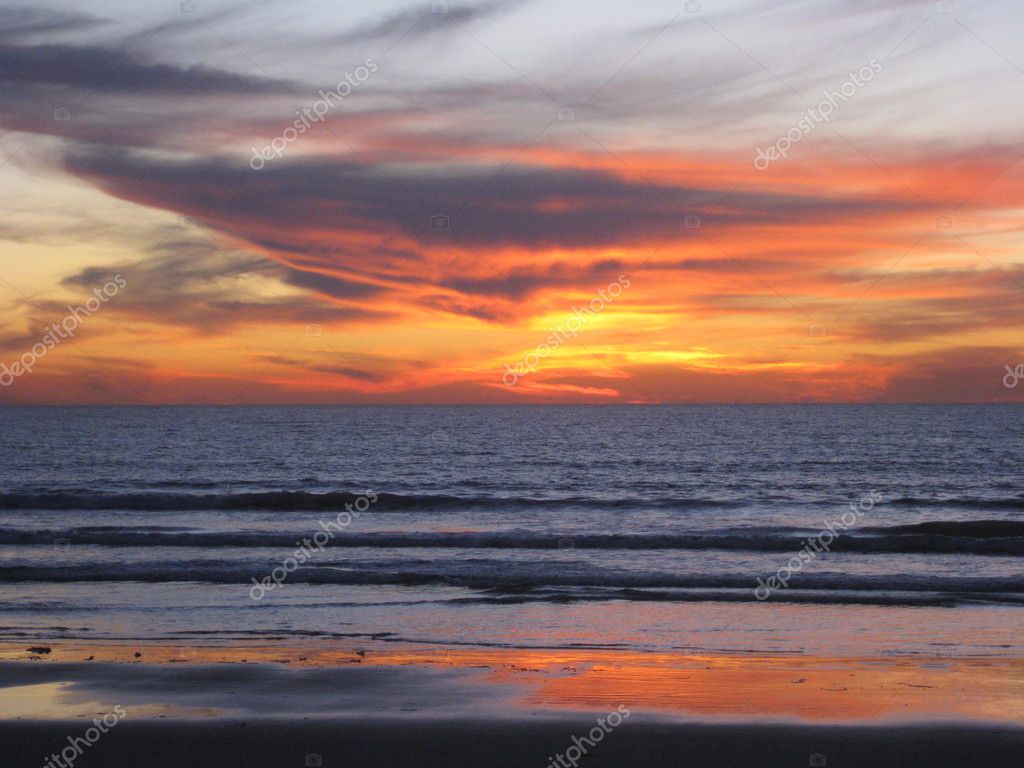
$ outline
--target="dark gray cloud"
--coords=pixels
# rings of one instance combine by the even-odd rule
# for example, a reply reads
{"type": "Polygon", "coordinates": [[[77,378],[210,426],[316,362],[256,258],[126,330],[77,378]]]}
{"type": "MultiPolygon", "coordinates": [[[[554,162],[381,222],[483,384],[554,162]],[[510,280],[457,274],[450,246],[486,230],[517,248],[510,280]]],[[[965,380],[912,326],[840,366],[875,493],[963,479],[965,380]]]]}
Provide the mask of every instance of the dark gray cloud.
{"type": "Polygon", "coordinates": [[[16,37],[27,37],[32,35],[62,32],[71,32],[89,29],[109,23],[108,21],[91,15],[77,12],[62,12],[57,10],[24,6],[0,6],[0,40],[16,37]]]}
{"type": "Polygon", "coordinates": [[[104,266],[89,266],[63,279],[61,285],[89,290],[108,281],[114,272],[130,271],[145,278],[150,293],[163,292],[169,296],[192,293],[198,288],[204,286],[211,287],[222,279],[269,272],[278,266],[258,257],[224,253],[200,239],[182,237],[163,241],[147,258],[136,265],[104,266]]]}
{"type": "Polygon", "coordinates": [[[546,286],[564,286],[579,285],[591,280],[612,279],[625,269],[625,262],[612,259],[585,265],[577,265],[558,263],[538,268],[524,267],[482,278],[459,277],[443,281],[443,285],[463,293],[490,296],[497,296],[517,301],[546,286]]]}
{"type": "MultiPolygon", "coordinates": [[[[183,238],[162,243],[141,262],[91,266],[65,278],[61,283],[86,293],[110,280],[115,273],[121,273],[129,285],[107,307],[107,311],[138,319],[190,327],[202,333],[219,333],[235,325],[285,322],[334,324],[383,318],[388,314],[369,306],[339,303],[331,298],[353,299],[367,296],[380,290],[320,275],[313,275],[260,257],[219,250],[205,240],[183,238]],[[247,281],[258,278],[311,289],[323,298],[308,295],[270,298],[254,295],[247,281]]],[[[56,301],[36,302],[36,307],[57,317],[66,312],[64,304],[56,301]]]]}
{"type": "Polygon", "coordinates": [[[239,74],[203,66],[180,67],[168,64],[144,62],[122,50],[112,48],[58,44],[28,46],[0,45],[0,82],[9,87],[32,85],[68,86],[92,91],[194,96],[231,93],[248,94],[287,93],[296,90],[296,85],[285,81],[239,74]]]}
{"type": "Polygon", "coordinates": [[[291,356],[266,354],[256,357],[261,362],[281,366],[309,373],[323,373],[363,382],[381,383],[391,377],[389,370],[408,368],[411,364],[407,361],[401,361],[377,355],[355,354],[339,354],[332,351],[332,357],[342,358],[340,362],[323,363],[291,356]],[[371,365],[378,370],[370,370],[371,365]]]}
{"type": "Polygon", "coordinates": [[[751,258],[723,258],[719,259],[689,258],[661,261],[630,261],[622,259],[606,259],[583,265],[558,263],[545,267],[522,267],[481,278],[457,277],[444,280],[441,285],[466,294],[502,298],[507,300],[518,301],[543,288],[580,286],[590,284],[596,289],[602,287],[599,283],[611,282],[621,275],[634,275],[641,272],[692,272],[736,274],[752,270],[767,271],[781,268],[781,263],[751,258]]]}
{"type": "Polygon", "coordinates": [[[381,292],[382,288],[370,284],[352,281],[334,276],[312,271],[305,271],[291,268],[287,268],[283,277],[284,282],[290,285],[310,290],[332,298],[348,300],[361,299],[381,292]]]}
{"type": "Polygon", "coordinates": [[[323,247],[335,241],[338,256],[344,256],[347,237],[400,233],[423,249],[513,247],[531,250],[555,247],[578,249],[661,242],[699,236],[696,229],[684,229],[685,216],[699,215],[705,232],[724,231],[729,227],[828,223],[896,214],[921,208],[920,203],[867,196],[849,197],[757,191],[731,193],[728,209],[715,207],[723,192],[712,187],[643,183],[592,169],[511,166],[498,173],[490,166],[430,173],[411,168],[387,171],[340,161],[277,162],[257,172],[224,158],[197,162],[165,162],[126,152],[78,151],[66,156],[65,168],[122,198],[199,217],[237,236],[253,239],[271,231],[300,251],[308,243],[323,247]]]}
{"type": "Polygon", "coordinates": [[[334,38],[333,42],[346,43],[403,35],[407,38],[450,29],[501,13],[523,4],[530,0],[488,0],[472,5],[466,5],[455,2],[445,3],[447,10],[435,12],[433,3],[429,2],[414,6],[369,23],[360,25],[334,38]]]}
{"type": "Polygon", "coordinates": [[[388,377],[377,373],[362,369],[349,366],[329,365],[313,365],[310,369],[317,372],[327,373],[361,381],[376,382],[382,381],[388,377]]]}

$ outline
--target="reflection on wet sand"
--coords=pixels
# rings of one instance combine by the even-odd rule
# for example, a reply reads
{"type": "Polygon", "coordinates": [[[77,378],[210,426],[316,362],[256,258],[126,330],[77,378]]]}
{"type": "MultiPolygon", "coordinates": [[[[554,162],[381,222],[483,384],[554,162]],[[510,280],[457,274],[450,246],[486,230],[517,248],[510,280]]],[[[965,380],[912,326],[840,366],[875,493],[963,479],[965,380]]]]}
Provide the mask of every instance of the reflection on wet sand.
{"type": "MultiPolygon", "coordinates": [[[[124,645],[55,645],[47,655],[29,653],[24,646],[0,645],[0,659],[43,669],[56,662],[74,669],[115,663],[137,665],[273,665],[284,687],[288,688],[287,670],[333,670],[344,677],[344,669],[359,669],[365,696],[373,697],[373,670],[402,672],[409,696],[419,700],[415,710],[427,714],[435,692],[449,710],[458,706],[467,686],[499,686],[498,697],[525,712],[607,711],[624,702],[630,709],[689,719],[740,720],[763,719],[815,722],[869,722],[875,720],[982,720],[1019,722],[1024,719],[1024,659],[878,658],[837,658],[749,655],[683,655],[618,651],[595,651],[422,648],[400,650],[317,645],[236,646],[124,645]],[[455,674],[434,675],[441,669],[455,674]]],[[[0,717],[75,715],[68,707],[66,688],[58,683],[17,686],[8,681],[0,717]]],[[[190,703],[188,691],[176,691],[161,702],[158,688],[136,715],[224,714],[233,708],[229,697],[222,707],[207,708],[208,698],[190,703]]],[[[110,695],[96,698],[116,700],[120,674],[103,682],[110,695]]],[[[199,678],[199,686],[213,696],[219,680],[213,675],[199,678]]],[[[326,700],[316,712],[321,715],[332,709],[326,700]]],[[[467,714],[473,714],[471,697],[464,698],[467,714]]]]}

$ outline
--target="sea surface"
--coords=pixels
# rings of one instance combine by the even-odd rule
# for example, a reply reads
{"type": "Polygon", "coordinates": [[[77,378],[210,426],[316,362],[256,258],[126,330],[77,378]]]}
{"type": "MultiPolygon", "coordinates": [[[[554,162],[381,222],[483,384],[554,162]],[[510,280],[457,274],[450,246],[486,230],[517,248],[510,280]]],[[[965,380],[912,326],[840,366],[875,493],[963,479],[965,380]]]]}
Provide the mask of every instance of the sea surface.
{"type": "Polygon", "coordinates": [[[223,644],[322,638],[391,646],[577,648],[764,654],[1019,656],[1024,619],[1024,408],[1013,406],[804,406],[689,406],[0,408],[0,641],[156,641],[223,644]]]}

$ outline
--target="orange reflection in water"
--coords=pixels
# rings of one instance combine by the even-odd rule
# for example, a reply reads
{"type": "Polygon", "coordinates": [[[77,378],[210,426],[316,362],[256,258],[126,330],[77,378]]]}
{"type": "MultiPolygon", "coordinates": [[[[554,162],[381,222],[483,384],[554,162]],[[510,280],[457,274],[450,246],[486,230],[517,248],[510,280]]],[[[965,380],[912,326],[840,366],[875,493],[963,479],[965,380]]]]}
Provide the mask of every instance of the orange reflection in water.
{"type": "MultiPolygon", "coordinates": [[[[1024,659],[870,659],[737,655],[687,656],[619,651],[569,655],[564,652],[518,651],[500,652],[455,652],[446,655],[452,665],[485,666],[492,669],[491,682],[527,684],[530,689],[525,704],[544,708],[612,711],[622,703],[629,708],[716,719],[735,718],[794,719],[823,722],[860,721],[879,719],[976,719],[1024,722],[1024,659]]],[[[391,655],[392,663],[428,663],[433,653],[391,655]]]]}
{"type": "MultiPolygon", "coordinates": [[[[479,671],[480,684],[515,687],[523,710],[610,712],[623,704],[632,711],[652,711],[692,718],[725,719],[791,719],[819,722],[865,721],[887,719],[964,719],[1024,722],[1024,658],[977,659],[928,658],[839,658],[741,655],[684,655],[622,651],[582,651],[513,649],[357,648],[319,642],[311,645],[271,644],[257,646],[57,645],[41,661],[69,661],[208,664],[215,663],[273,663],[301,667],[326,667],[342,665],[448,667],[479,671]]],[[[23,646],[0,645],[0,659],[25,659],[30,656],[23,646]]]]}

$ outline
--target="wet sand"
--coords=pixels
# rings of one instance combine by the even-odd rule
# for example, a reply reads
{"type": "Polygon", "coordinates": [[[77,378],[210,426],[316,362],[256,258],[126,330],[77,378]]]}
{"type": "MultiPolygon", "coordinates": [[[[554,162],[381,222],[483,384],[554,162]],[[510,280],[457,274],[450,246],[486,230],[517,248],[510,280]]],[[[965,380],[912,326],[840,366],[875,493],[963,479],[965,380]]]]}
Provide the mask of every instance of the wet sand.
{"type": "MultiPolygon", "coordinates": [[[[798,655],[688,655],[603,650],[376,648],[318,642],[306,645],[264,643],[258,646],[54,644],[46,654],[30,653],[23,644],[0,644],[0,684],[11,686],[14,679],[57,685],[63,680],[68,693],[46,697],[40,691],[28,704],[26,695],[9,688],[0,703],[0,718],[75,716],[73,702],[87,694],[113,704],[120,684],[133,679],[134,705],[194,710],[200,697],[203,709],[217,715],[245,714],[241,700],[220,695],[230,677],[278,679],[277,700],[307,686],[306,706],[318,714],[369,711],[370,703],[357,697],[367,693],[360,681],[355,699],[345,698],[346,685],[339,684],[322,692],[318,680],[334,674],[344,681],[375,680],[365,685],[380,687],[373,713],[428,712],[444,715],[478,711],[473,691],[483,691],[485,700],[501,702],[501,707],[531,712],[604,712],[620,704],[677,718],[719,720],[752,718],[825,723],[954,720],[1024,723],[1024,658],[825,658],[798,655]],[[387,680],[400,678],[404,703],[384,695],[387,680]],[[189,681],[185,688],[171,685],[178,677],[189,681]]],[[[287,715],[269,694],[261,712],[287,715]]]]}
{"type": "Polygon", "coordinates": [[[841,659],[742,655],[698,656],[599,651],[329,647],[321,642],[307,646],[52,645],[49,653],[29,652],[23,644],[0,646],[0,766],[39,768],[100,717],[120,707],[127,715],[73,759],[74,766],[304,766],[308,755],[321,755],[324,766],[547,766],[560,754],[566,766],[727,766],[1019,766],[1024,747],[1024,662],[1018,659],[841,659]],[[584,754],[573,754],[574,740],[590,735],[599,741],[584,754]],[[610,728],[611,712],[627,713],[610,728]]]}

